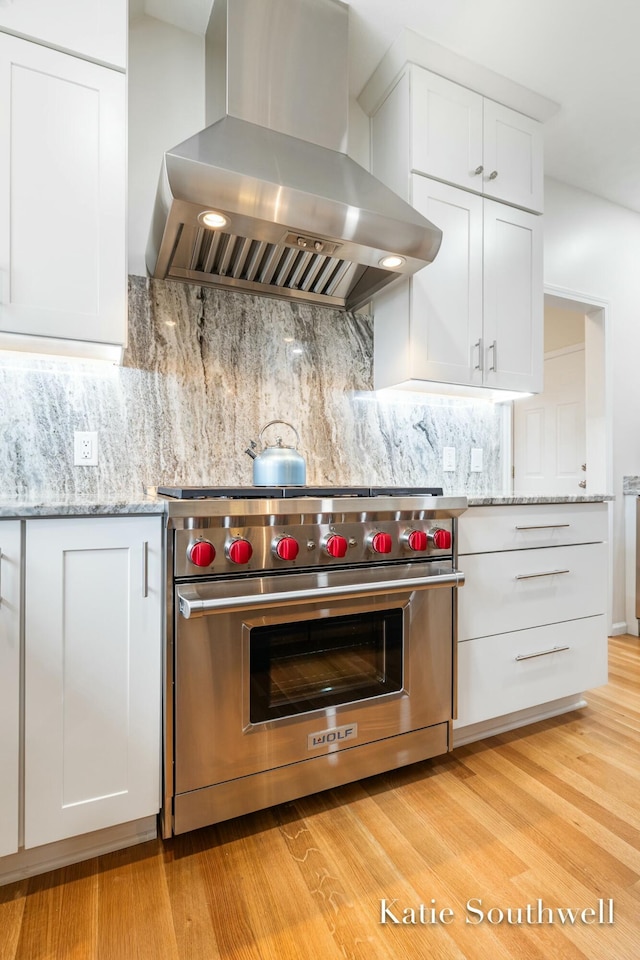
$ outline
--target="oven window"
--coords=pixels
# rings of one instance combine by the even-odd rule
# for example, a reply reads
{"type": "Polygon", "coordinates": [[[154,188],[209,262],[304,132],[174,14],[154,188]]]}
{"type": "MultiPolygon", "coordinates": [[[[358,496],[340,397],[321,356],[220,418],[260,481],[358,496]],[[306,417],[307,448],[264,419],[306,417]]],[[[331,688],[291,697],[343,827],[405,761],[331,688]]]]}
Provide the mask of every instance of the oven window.
{"type": "Polygon", "coordinates": [[[250,634],[250,721],[255,723],[401,691],[403,677],[402,610],[396,609],[253,628],[250,634]]]}

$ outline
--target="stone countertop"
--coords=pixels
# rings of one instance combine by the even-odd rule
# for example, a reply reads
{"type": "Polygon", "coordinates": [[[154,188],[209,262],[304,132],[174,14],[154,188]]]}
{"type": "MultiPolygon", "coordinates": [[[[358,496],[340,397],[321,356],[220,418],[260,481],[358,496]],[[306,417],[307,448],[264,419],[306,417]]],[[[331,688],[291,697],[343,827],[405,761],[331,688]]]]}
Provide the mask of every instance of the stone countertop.
{"type": "MultiPolygon", "coordinates": [[[[9,519],[54,517],[107,516],[153,514],[161,515],[167,513],[169,501],[150,492],[147,496],[132,493],[131,497],[111,497],[111,496],[84,498],[73,495],[66,497],[57,497],[32,499],[10,498],[0,498],[0,519],[9,519]]],[[[534,495],[527,496],[519,495],[488,494],[468,497],[468,506],[602,502],[614,500],[612,495],[588,495],[576,496],[550,495],[546,496],[534,495]]],[[[637,486],[640,494],[640,478],[637,486]]]]}
{"type": "Polygon", "coordinates": [[[636,496],[640,496],[640,476],[623,476],[623,495],[636,496]]]}
{"type": "Polygon", "coordinates": [[[479,496],[468,496],[468,506],[512,505],[535,504],[547,504],[558,503],[563,504],[578,503],[606,502],[615,500],[614,496],[606,494],[572,495],[488,495],[479,496]]]}
{"type": "Polygon", "coordinates": [[[162,515],[167,511],[167,500],[153,496],[143,496],[138,494],[127,497],[98,497],[84,498],[76,496],[30,499],[14,498],[0,498],[0,519],[10,519],[56,517],[107,516],[153,514],[162,515]]]}

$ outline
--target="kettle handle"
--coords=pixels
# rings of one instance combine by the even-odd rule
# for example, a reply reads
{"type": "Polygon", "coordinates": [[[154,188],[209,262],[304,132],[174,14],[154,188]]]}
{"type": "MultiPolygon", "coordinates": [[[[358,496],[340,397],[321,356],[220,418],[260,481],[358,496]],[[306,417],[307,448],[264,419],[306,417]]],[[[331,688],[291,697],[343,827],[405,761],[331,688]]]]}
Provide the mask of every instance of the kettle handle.
{"type": "Polygon", "coordinates": [[[296,437],[296,445],[299,446],[300,442],[300,438],[297,430],[292,424],[287,421],[277,419],[268,422],[261,430],[259,436],[259,443],[262,443],[262,436],[265,430],[272,425],[280,423],[289,426],[293,431],[296,437]]]}

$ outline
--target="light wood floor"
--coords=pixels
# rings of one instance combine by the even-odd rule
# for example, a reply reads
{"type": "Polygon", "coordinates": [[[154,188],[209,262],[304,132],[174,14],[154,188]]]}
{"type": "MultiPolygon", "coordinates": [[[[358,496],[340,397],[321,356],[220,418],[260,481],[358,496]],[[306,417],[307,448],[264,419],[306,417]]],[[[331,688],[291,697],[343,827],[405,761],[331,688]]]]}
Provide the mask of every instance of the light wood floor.
{"type": "Polygon", "coordinates": [[[640,955],[640,644],[634,637],[610,640],[610,684],[588,694],[588,708],[459,749],[449,755],[164,842],[152,842],[0,889],[0,960],[318,960],[424,958],[488,960],[636,960],[640,955]],[[497,923],[498,911],[533,905],[535,918],[539,898],[545,908],[589,908],[613,899],[614,923],[562,925],[554,912],[554,923],[497,923]],[[399,919],[404,909],[431,908],[455,911],[449,923],[380,924],[382,900],[399,919]]]}

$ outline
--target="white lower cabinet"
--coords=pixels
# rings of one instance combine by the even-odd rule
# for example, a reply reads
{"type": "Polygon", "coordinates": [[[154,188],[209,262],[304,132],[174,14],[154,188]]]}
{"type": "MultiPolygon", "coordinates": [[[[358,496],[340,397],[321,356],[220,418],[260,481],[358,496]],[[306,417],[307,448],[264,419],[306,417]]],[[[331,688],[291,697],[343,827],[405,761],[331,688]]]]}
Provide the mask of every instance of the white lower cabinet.
{"type": "Polygon", "coordinates": [[[19,521],[3,520],[0,524],[0,857],[17,852],[19,842],[19,799],[20,669],[21,552],[21,525],[19,521]]]}
{"type": "Polygon", "coordinates": [[[580,693],[606,681],[607,667],[606,627],[604,615],[474,639],[458,644],[458,727],[478,723],[580,693]]]}
{"type": "Polygon", "coordinates": [[[591,544],[563,546],[513,552],[508,551],[465,556],[463,568],[465,575],[465,596],[459,611],[458,636],[461,641],[592,616],[603,613],[606,606],[605,584],[602,573],[606,568],[606,543],[591,544]]]}
{"type": "Polygon", "coordinates": [[[541,715],[553,711],[553,704],[574,697],[607,681],[607,632],[606,615],[607,551],[606,539],[608,508],[607,503],[575,503],[471,507],[459,520],[459,566],[466,578],[458,599],[458,678],[457,741],[476,739],[464,730],[474,724],[485,724],[477,737],[535,719],[535,707],[541,715]],[[526,716],[515,717],[520,711],[530,711],[526,716]]]}
{"type": "Polygon", "coordinates": [[[32,519],[26,522],[25,605],[25,766],[24,846],[29,848],[156,814],[160,804],[162,565],[162,529],[160,517],[32,519]]]}

